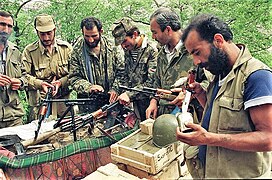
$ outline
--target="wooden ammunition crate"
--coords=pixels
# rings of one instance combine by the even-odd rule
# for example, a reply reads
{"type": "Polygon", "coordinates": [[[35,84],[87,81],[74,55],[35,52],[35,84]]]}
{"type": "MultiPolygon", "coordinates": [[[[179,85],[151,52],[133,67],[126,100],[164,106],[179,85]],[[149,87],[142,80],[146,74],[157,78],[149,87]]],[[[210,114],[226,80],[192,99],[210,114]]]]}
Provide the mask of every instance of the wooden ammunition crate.
{"type": "Polygon", "coordinates": [[[177,157],[182,154],[183,150],[183,143],[179,142],[174,143],[164,148],[159,148],[155,146],[152,142],[152,136],[144,133],[139,129],[125,138],[116,143],[111,146],[111,157],[113,161],[125,164],[136,168],[152,174],[156,174],[171,163],[177,157]]]}
{"type": "Polygon", "coordinates": [[[83,180],[88,180],[105,179],[114,180],[112,179],[125,180],[129,179],[132,180],[140,180],[139,178],[124,171],[119,169],[118,168],[115,164],[110,163],[108,164],[100,167],[94,172],[85,177],[83,180]]]}
{"type": "Polygon", "coordinates": [[[136,168],[129,165],[127,165],[120,163],[116,163],[119,169],[120,169],[131,174],[140,178],[153,179],[163,179],[161,180],[168,179],[189,179],[189,175],[185,177],[186,174],[188,174],[187,168],[185,166],[187,165],[184,165],[183,160],[184,160],[183,155],[181,155],[178,157],[167,166],[162,169],[159,173],[155,174],[151,174],[142,170],[136,168]],[[182,170],[185,168],[186,171],[182,170]]]}

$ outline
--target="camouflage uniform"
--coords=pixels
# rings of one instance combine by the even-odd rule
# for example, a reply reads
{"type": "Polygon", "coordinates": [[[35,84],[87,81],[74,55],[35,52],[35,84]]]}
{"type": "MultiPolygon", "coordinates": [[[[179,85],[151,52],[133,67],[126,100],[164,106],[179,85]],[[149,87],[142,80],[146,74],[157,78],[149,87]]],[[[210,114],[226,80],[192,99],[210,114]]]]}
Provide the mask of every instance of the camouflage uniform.
{"type": "MultiPolygon", "coordinates": [[[[121,45],[124,50],[124,71],[125,73],[122,80],[122,84],[129,87],[133,87],[146,85],[147,81],[150,81],[152,75],[155,72],[157,64],[156,58],[157,54],[157,48],[150,43],[145,35],[141,34],[139,29],[132,22],[130,18],[124,17],[113,23],[112,30],[112,34],[115,39],[115,45],[121,45]],[[131,40],[125,40],[126,38],[131,40]]],[[[133,107],[137,115],[140,116],[141,120],[145,120],[146,115],[145,111],[149,105],[150,100],[148,96],[140,93],[127,91],[126,93],[133,102],[133,107]]]]}
{"type": "MultiPolygon", "coordinates": [[[[142,86],[146,86],[147,82],[151,79],[152,74],[155,72],[157,64],[156,57],[157,53],[157,49],[151,45],[148,41],[147,37],[143,37],[143,35],[141,35],[143,39],[143,42],[141,47],[133,51],[137,51],[138,53],[136,61],[132,58],[131,51],[125,51],[125,56],[124,54],[125,62],[125,76],[122,84],[131,87],[142,86]]],[[[135,92],[127,92],[128,96],[133,100],[133,106],[135,110],[139,111],[139,114],[142,120],[145,120],[145,111],[149,105],[149,101],[150,101],[149,97],[143,94],[135,92]]]]}
{"type": "MultiPolygon", "coordinates": [[[[116,57],[116,53],[112,49],[111,45],[106,38],[102,36],[100,43],[100,56],[98,57],[88,48],[87,52],[90,58],[91,65],[92,69],[92,73],[94,78],[94,84],[91,83],[89,78],[87,74],[87,65],[86,60],[83,54],[83,49],[85,42],[83,38],[80,38],[76,43],[70,60],[69,61],[69,82],[72,87],[77,93],[77,98],[85,98],[90,96],[90,89],[92,85],[99,85],[103,87],[106,93],[113,90],[118,92],[117,85],[117,81],[116,76],[118,76],[117,67],[118,62],[116,57]]],[[[98,109],[98,103],[96,102],[91,105],[87,105],[79,106],[80,113],[87,112],[92,112],[98,109]]]]}
{"type": "MultiPolygon", "coordinates": [[[[169,63],[166,56],[165,47],[164,47],[159,51],[157,59],[157,69],[154,75],[154,80],[153,87],[156,88],[170,89],[173,87],[171,87],[179,78],[183,77],[187,77],[188,71],[189,70],[194,68],[192,59],[189,58],[189,55],[184,46],[183,44],[180,50],[180,51],[176,52],[176,53],[169,63]]],[[[158,116],[162,114],[164,114],[171,113],[175,107],[175,106],[171,105],[165,100],[159,100],[159,107],[158,116]]]]}
{"type": "MultiPolygon", "coordinates": [[[[28,102],[30,107],[29,120],[30,121],[37,119],[39,103],[44,96],[40,93],[41,89],[41,83],[44,81],[50,83],[54,80],[59,80],[62,84],[56,97],[57,98],[62,98],[66,99],[69,98],[68,79],[68,59],[71,54],[72,50],[72,46],[68,42],[60,40],[55,40],[54,46],[53,50],[52,55],[45,49],[40,40],[28,45],[23,52],[23,62],[26,69],[28,85],[26,89],[27,93],[28,102]]],[[[53,116],[62,115],[66,108],[65,103],[52,103],[52,112],[53,116]]]]}
{"type": "MultiPolygon", "coordinates": [[[[11,89],[11,87],[0,87],[0,128],[2,128],[12,126],[21,125],[22,123],[22,117],[24,116],[24,112],[22,104],[21,104],[18,92],[11,89]]],[[[16,45],[8,41],[7,46],[7,52],[5,68],[6,73],[2,73],[10,77],[15,78],[19,78],[22,76],[22,72],[21,65],[22,67],[21,58],[21,54],[16,45]]]]}

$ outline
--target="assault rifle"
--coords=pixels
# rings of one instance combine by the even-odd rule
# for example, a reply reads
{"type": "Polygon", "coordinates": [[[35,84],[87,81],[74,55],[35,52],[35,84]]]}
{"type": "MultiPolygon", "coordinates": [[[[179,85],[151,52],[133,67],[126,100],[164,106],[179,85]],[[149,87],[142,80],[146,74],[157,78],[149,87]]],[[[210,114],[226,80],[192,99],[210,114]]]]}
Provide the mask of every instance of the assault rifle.
{"type": "Polygon", "coordinates": [[[48,114],[47,112],[51,106],[51,102],[48,101],[52,98],[53,95],[52,94],[53,89],[52,88],[48,88],[48,92],[47,93],[44,101],[43,101],[41,106],[39,110],[38,121],[38,126],[36,132],[35,130],[35,135],[34,140],[36,140],[38,136],[38,135],[42,122],[48,114]]]}
{"type": "Polygon", "coordinates": [[[127,91],[133,91],[143,93],[147,95],[155,97],[169,101],[170,101],[174,100],[179,93],[177,92],[171,92],[173,91],[157,88],[158,89],[146,87],[139,88],[133,87],[135,88],[126,87],[128,86],[119,85],[120,88],[127,91]]]}

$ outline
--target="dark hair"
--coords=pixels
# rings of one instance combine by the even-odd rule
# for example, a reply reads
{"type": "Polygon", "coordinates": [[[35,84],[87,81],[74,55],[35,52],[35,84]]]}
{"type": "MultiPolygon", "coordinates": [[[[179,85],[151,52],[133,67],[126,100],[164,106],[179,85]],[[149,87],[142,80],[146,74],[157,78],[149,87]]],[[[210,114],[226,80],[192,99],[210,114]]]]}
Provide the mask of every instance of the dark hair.
{"type": "Polygon", "coordinates": [[[13,19],[14,19],[12,14],[6,11],[1,11],[0,9],[0,16],[5,17],[11,17],[13,21],[13,19]]]}
{"type": "Polygon", "coordinates": [[[150,17],[150,22],[154,17],[159,25],[162,32],[163,31],[165,30],[167,26],[169,26],[171,27],[173,31],[177,31],[181,29],[181,25],[179,17],[175,12],[168,8],[158,8],[150,17]]]}
{"type": "Polygon", "coordinates": [[[213,15],[207,14],[202,14],[194,17],[190,23],[183,32],[182,38],[181,38],[183,42],[185,41],[190,31],[195,30],[199,35],[202,39],[207,41],[210,43],[212,43],[214,39],[214,35],[217,33],[221,34],[224,38],[227,41],[231,41],[233,38],[233,34],[228,25],[228,24],[221,20],[217,17],[213,15]]]}
{"type": "Polygon", "coordinates": [[[83,31],[83,27],[84,27],[88,30],[90,30],[94,28],[96,26],[99,32],[100,30],[101,32],[102,26],[102,24],[100,20],[94,17],[86,17],[88,18],[84,18],[81,22],[80,26],[83,31]]]}
{"type": "Polygon", "coordinates": [[[126,32],[126,36],[128,36],[132,37],[134,32],[136,31],[139,35],[140,34],[140,30],[136,27],[132,27],[129,31],[126,32]]]}

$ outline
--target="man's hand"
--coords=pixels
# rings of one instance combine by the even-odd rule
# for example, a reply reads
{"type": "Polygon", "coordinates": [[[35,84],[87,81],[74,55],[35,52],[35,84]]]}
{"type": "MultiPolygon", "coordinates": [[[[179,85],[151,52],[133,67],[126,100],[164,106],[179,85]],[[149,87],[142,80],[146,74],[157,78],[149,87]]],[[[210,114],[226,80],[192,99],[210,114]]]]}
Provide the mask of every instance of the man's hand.
{"type": "Polygon", "coordinates": [[[61,81],[57,80],[58,81],[52,81],[51,84],[56,88],[53,88],[53,92],[52,95],[55,96],[58,92],[58,91],[61,86],[61,81]]]}
{"type": "Polygon", "coordinates": [[[130,99],[126,92],[122,93],[118,98],[118,99],[121,105],[122,104],[126,106],[128,106],[130,103],[130,99]]]}
{"type": "Polygon", "coordinates": [[[53,89],[53,91],[55,87],[51,84],[44,81],[41,83],[42,90],[44,94],[45,92],[45,95],[48,91],[48,89],[49,87],[53,89]]]}
{"type": "Polygon", "coordinates": [[[11,78],[8,76],[1,74],[0,75],[0,86],[5,86],[10,84],[11,82],[11,78]]]}
{"type": "Polygon", "coordinates": [[[116,91],[112,90],[108,92],[110,95],[110,97],[109,102],[112,103],[116,101],[118,97],[118,95],[116,91]]]}
{"type": "Polygon", "coordinates": [[[189,88],[196,93],[193,94],[193,97],[197,98],[197,99],[203,108],[205,106],[207,98],[206,100],[206,91],[201,87],[200,83],[194,82],[190,84],[189,83],[189,88]]]}
{"type": "Polygon", "coordinates": [[[18,90],[19,89],[21,85],[21,81],[19,79],[15,78],[11,78],[11,89],[14,90],[18,90]]]}
{"type": "Polygon", "coordinates": [[[185,143],[190,145],[193,146],[204,145],[209,144],[209,137],[213,134],[208,132],[204,129],[204,128],[197,124],[192,123],[188,123],[187,125],[186,123],[186,127],[191,128],[193,131],[194,132],[186,133],[181,132],[179,127],[178,126],[176,132],[177,140],[178,140],[185,143]]]}
{"type": "Polygon", "coordinates": [[[98,85],[91,85],[90,89],[90,93],[95,92],[104,92],[104,90],[102,86],[98,85]]]}
{"type": "Polygon", "coordinates": [[[157,100],[155,99],[151,99],[149,107],[146,109],[146,119],[151,118],[152,115],[153,119],[156,119],[158,109],[157,104],[157,100]]]}
{"type": "Polygon", "coordinates": [[[175,88],[170,90],[173,92],[179,92],[179,95],[172,101],[168,103],[171,104],[172,104],[177,106],[181,108],[183,101],[185,97],[185,92],[186,92],[184,88],[175,88]]]}

